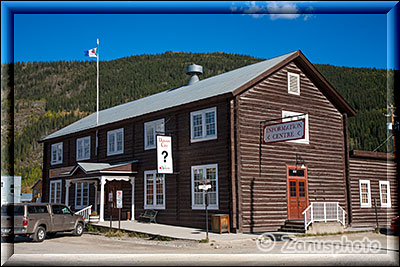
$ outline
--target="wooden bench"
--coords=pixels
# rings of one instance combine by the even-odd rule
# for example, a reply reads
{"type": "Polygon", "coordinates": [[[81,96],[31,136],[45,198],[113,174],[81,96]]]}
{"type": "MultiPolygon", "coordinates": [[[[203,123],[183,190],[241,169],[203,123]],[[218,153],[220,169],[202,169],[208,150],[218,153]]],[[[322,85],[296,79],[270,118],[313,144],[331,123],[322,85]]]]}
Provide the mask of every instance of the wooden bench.
{"type": "Polygon", "coordinates": [[[153,210],[145,210],[145,212],[141,214],[140,215],[138,219],[139,220],[144,221],[145,219],[149,221],[150,223],[152,222],[156,223],[156,216],[158,212],[159,211],[153,210]]]}

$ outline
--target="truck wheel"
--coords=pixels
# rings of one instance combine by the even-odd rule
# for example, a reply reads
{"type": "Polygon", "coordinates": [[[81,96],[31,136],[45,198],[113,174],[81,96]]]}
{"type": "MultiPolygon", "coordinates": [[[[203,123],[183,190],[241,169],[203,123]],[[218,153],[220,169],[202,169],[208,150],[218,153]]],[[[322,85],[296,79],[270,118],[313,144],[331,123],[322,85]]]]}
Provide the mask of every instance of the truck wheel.
{"type": "Polygon", "coordinates": [[[83,233],[83,224],[81,223],[77,223],[77,224],[73,232],[73,235],[76,236],[81,236],[83,233]]]}
{"type": "Polygon", "coordinates": [[[43,242],[46,236],[46,232],[44,227],[40,226],[39,226],[33,236],[33,240],[36,242],[43,242]]]}

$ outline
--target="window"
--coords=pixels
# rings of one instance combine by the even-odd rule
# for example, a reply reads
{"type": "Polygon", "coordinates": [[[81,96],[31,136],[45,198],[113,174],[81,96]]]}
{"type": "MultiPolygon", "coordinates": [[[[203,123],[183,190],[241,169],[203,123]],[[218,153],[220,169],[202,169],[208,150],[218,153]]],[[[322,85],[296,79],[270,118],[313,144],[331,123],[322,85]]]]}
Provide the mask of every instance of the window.
{"type": "Polygon", "coordinates": [[[144,171],[145,181],[144,185],[145,189],[145,202],[144,209],[165,209],[165,174],[159,174],[155,171],[144,171]]]}
{"type": "Polygon", "coordinates": [[[31,214],[39,214],[48,213],[47,206],[28,206],[28,213],[31,214]]]}
{"type": "Polygon", "coordinates": [[[300,95],[300,75],[298,74],[288,72],[288,93],[291,94],[300,95]]]}
{"type": "Polygon", "coordinates": [[[361,180],[359,181],[360,189],[360,206],[363,207],[371,207],[371,198],[370,185],[370,181],[368,180],[361,180]]]}
{"type": "Polygon", "coordinates": [[[82,208],[89,206],[89,184],[86,182],[75,183],[75,209],[82,208]]]}
{"type": "Polygon", "coordinates": [[[63,144],[61,141],[60,143],[52,144],[51,149],[51,164],[55,164],[62,163],[63,157],[63,144]]]}
{"type": "Polygon", "coordinates": [[[119,128],[121,129],[118,129],[110,131],[107,132],[107,154],[108,156],[112,155],[121,154],[123,153],[124,143],[123,128],[119,128]]]}
{"type": "Polygon", "coordinates": [[[160,134],[164,134],[165,128],[164,123],[164,119],[148,122],[144,124],[144,138],[145,150],[152,149],[156,148],[156,135],[160,134]]]}
{"type": "Polygon", "coordinates": [[[285,141],[287,142],[300,143],[306,144],[309,144],[309,125],[308,114],[303,115],[300,114],[305,114],[303,113],[294,112],[286,111],[282,110],[282,122],[286,122],[300,119],[305,118],[305,138],[296,140],[285,141]],[[296,116],[298,115],[302,115],[301,116],[296,116]],[[296,117],[291,117],[291,116],[295,116],[296,117]],[[286,118],[286,117],[290,117],[291,118],[286,118]]]}
{"type": "Polygon", "coordinates": [[[389,181],[379,181],[380,194],[381,206],[382,207],[391,207],[390,187],[389,181]]]}
{"type": "Polygon", "coordinates": [[[90,159],[90,136],[86,137],[80,138],[76,140],[76,159],[79,160],[83,160],[90,159]]]}
{"type": "Polygon", "coordinates": [[[201,191],[198,187],[201,183],[202,180],[208,179],[211,187],[208,191],[208,209],[218,209],[218,167],[217,163],[212,165],[192,166],[192,209],[205,209],[205,194],[202,189],[201,191]]]}
{"type": "Polygon", "coordinates": [[[191,119],[191,142],[195,142],[216,139],[217,137],[217,116],[216,107],[203,110],[193,112],[192,111],[190,115],[191,119]]]}
{"type": "Polygon", "coordinates": [[[61,203],[61,192],[62,194],[61,188],[62,182],[61,180],[57,180],[55,181],[50,181],[50,203],[61,203]]]}

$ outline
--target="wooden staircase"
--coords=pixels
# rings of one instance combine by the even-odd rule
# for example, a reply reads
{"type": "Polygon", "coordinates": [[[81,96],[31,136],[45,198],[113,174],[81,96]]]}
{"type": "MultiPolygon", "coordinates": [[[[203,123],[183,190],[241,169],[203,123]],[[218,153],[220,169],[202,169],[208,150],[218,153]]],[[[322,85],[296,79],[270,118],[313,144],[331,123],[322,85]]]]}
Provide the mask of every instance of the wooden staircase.
{"type": "Polygon", "coordinates": [[[277,231],[284,232],[291,232],[300,233],[304,233],[306,232],[304,228],[304,220],[300,219],[294,219],[290,220],[286,220],[284,225],[280,227],[281,228],[277,231]]]}

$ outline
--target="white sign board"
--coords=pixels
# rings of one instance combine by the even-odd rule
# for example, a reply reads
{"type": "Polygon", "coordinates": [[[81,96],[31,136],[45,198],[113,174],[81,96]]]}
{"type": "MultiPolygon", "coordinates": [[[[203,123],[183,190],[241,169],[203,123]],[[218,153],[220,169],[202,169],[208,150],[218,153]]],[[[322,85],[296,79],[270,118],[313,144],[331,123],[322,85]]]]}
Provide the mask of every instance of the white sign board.
{"type": "Polygon", "coordinates": [[[122,192],[123,192],[122,190],[118,190],[117,192],[116,190],[116,202],[117,208],[122,208],[122,196],[123,196],[122,192]]]}
{"type": "Polygon", "coordinates": [[[263,136],[263,140],[264,144],[269,143],[278,142],[301,139],[305,138],[305,119],[301,119],[299,120],[295,120],[287,122],[279,123],[272,124],[264,126],[263,136]]]}
{"type": "Polygon", "coordinates": [[[171,174],[173,173],[173,169],[172,148],[172,137],[168,136],[157,136],[157,169],[158,173],[171,174]]]}
{"type": "Polygon", "coordinates": [[[201,190],[208,191],[206,190],[211,189],[211,185],[209,184],[202,184],[204,185],[200,185],[198,186],[199,190],[201,190]]]}

